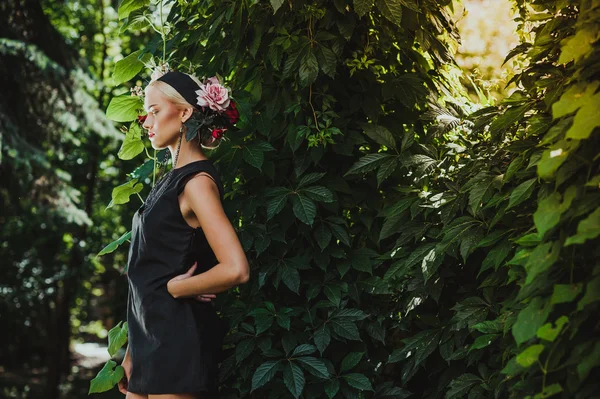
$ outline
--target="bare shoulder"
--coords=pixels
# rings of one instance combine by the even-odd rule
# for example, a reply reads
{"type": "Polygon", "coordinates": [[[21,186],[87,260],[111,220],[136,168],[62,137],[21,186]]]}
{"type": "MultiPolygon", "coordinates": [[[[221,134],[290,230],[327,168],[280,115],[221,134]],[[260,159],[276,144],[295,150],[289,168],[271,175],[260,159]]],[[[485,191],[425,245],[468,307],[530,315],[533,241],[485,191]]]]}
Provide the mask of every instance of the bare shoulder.
{"type": "Polygon", "coordinates": [[[213,193],[219,196],[219,191],[217,186],[211,175],[206,172],[199,172],[199,173],[191,177],[185,185],[183,192],[183,195],[187,197],[190,196],[195,196],[199,194],[204,194],[213,193]]]}

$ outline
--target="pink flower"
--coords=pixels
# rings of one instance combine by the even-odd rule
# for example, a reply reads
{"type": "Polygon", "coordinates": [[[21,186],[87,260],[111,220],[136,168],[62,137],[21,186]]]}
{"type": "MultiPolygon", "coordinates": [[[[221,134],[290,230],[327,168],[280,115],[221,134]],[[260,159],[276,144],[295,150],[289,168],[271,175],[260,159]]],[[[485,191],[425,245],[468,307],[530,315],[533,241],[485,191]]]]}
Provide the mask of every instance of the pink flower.
{"type": "Polygon", "coordinates": [[[208,79],[205,83],[200,86],[200,90],[196,90],[197,98],[197,103],[202,107],[208,107],[212,110],[219,112],[223,112],[230,105],[229,93],[227,89],[220,83],[216,77],[213,77],[208,79]]]}

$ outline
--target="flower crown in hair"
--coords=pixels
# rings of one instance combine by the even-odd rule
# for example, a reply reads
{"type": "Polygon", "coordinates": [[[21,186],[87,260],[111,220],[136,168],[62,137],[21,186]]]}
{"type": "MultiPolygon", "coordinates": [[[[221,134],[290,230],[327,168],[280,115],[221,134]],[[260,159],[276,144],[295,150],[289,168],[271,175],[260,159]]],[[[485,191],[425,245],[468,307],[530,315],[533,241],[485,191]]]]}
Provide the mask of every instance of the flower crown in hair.
{"type": "MultiPolygon", "coordinates": [[[[235,103],[231,97],[231,90],[223,85],[216,75],[201,82],[198,90],[195,90],[196,98],[196,104],[193,104],[199,112],[194,112],[190,118],[183,124],[186,126],[186,140],[190,141],[197,137],[201,140],[202,136],[209,139],[213,142],[222,138],[229,128],[239,121],[239,113],[235,103]]],[[[151,75],[151,80],[159,80],[170,71],[168,64],[164,63],[155,68],[151,75]]],[[[185,90],[171,85],[181,94],[182,89],[187,94],[189,86],[185,85],[185,90]]],[[[190,102],[192,102],[189,95],[183,95],[190,102]]]]}

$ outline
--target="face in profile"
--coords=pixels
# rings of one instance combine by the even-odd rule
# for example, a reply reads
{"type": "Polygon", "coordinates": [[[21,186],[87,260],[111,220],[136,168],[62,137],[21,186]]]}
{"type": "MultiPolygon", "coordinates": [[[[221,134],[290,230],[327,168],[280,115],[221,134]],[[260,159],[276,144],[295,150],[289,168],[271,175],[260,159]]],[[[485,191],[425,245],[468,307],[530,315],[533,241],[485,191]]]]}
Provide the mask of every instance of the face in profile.
{"type": "Polygon", "coordinates": [[[162,92],[152,85],[146,90],[145,99],[145,108],[148,114],[143,124],[143,128],[148,131],[148,136],[154,149],[159,149],[166,148],[167,146],[176,144],[179,137],[179,133],[182,123],[182,111],[166,98],[162,92]]]}

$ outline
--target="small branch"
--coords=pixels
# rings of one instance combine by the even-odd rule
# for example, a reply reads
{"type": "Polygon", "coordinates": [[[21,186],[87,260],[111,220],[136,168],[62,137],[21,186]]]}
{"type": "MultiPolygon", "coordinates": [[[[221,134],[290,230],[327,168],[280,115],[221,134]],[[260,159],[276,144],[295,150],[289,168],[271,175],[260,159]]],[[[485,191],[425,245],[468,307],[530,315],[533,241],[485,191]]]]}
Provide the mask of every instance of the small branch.
{"type": "Polygon", "coordinates": [[[312,83],[309,87],[309,104],[312,110],[313,115],[317,131],[321,131],[320,130],[315,110],[312,103],[312,83]]]}

